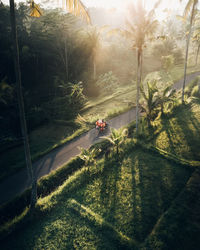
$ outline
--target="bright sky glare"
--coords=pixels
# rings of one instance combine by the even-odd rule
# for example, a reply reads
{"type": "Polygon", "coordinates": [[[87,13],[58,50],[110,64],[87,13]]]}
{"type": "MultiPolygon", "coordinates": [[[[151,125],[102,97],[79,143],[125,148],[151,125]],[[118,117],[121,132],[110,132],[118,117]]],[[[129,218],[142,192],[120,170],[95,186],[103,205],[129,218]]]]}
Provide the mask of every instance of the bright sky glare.
{"type": "MultiPolygon", "coordinates": [[[[136,2],[136,0],[82,0],[82,1],[86,7],[98,7],[102,8],[111,9],[118,11],[126,11],[127,9],[127,5],[131,2],[136,2]]],[[[157,9],[156,14],[157,12],[157,18],[161,20],[166,18],[167,13],[162,11],[166,9],[170,11],[175,11],[179,14],[181,15],[186,4],[187,0],[183,0],[181,4],[179,0],[162,0],[161,3],[157,9]]],[[[138,0],[143,2],[145,4],[145,8],[148,10],[152,9],[157,0],[138,0]]],[[[52,1],[50,2],[55,2],[55,8],[58,2],[60,2],[60,8],[62,4],[62,0],[56,0],[52,1]]],[[[3,3],[8,4],[9,4],[9,0],[2,0],[3,3]]],[[[16,3],[21,2],[27,2],[24,0],[15,0],[16,3]]],[[[44,2],[45,1],[39,0],[35,0],[36,3],[44,2]]]]}

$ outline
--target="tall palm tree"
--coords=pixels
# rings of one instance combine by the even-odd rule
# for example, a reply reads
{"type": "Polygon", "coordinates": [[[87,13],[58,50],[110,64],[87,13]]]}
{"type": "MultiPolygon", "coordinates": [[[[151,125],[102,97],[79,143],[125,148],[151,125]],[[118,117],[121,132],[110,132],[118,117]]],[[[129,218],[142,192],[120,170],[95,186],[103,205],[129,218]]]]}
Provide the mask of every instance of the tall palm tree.
{"type": "Polygon", "coordinates": [[[199,13],[197,18],[195,18],[196,21],[195,22],[194,31],[192,40],[196,43],[197,47],[196,59],[195,60],[195,64],[196,66],[198,62],[198,58],[200,50],[200,13],[199,13]]]}
{"type": "Polygon", "coordinates": [[[25,116],[24,104],[22,92],[21,75],[20,65],[19,60],[19,52],[17,34],[16,26],[15,11],[15,7],[14,0],[10,0],[10,14],[11,26],[12,40],[13,46],[14,64],[15,68],[16,84],[17,95],[19,110],[20,122],[21,126],[21,130],[24,142],[24,147],[26,163],[28,175],[31,180],[32,188],[31,203],[31,207],[32,209],[35,205],[37,200],[37,184],[36,186],[37,181],[33,173],[31,160],[29,143],[28,138],[27,128],[25,116]]]}
{"type": "MultiPolygon", "coordinates": [[[[24,104],[22,90],[21,78],[21,74],[19,58],[19,52],[17,34],[16,26],[15,9],[15,5],[14,0],[10,0],[10,12],[11,28],[13,48],[14,64],[15,68],[16,84],[18,102],[19,110],[20,122],[21,126],[21,130],[24,142],[24,147],[25,155],[27,170],[29,177],[31,180],[32,187],[31,202],[31,208],[34,208],[37,201],[37,181],[34,174],[33,174],[29,143],[28,138],[27,128],[25,116],[24,104]]],[[[90,22],[90,19],[87,11],[85,7],[80,0],[65,0],[66,5],[69,11],[77,16],[80,16],[90,22]]],[[[30,5],[31,11],[30,15],[34,17],[40,17],[42,14],[40,7],[32,0],[30,5]]]]}
{"type": "MultiPolygon", "coordinates": [[[[184,103],[184,95],[185,89],[186,75],[187,71],[188,55],[189,45],[192,31],[192,27],[196,12],[196,8],[198,3],[198,0],[188,0],[187,4],[184,11],[184,17],[187,17],[190,12],[190,18],[189,31],[186,42],[185,60],[184,69],[184,75],[182,91],[182,103],[184,103]]],[[[182,0],[179,1],[182,2],[182,0]]]]}
{"type": "Polygon", "coordinates": [[[127,19],[127,29],[123,32],[126,37],[131,39],[133,42],[133,49],[136,49],[137,53],[137,76],[136,80],[137,84],[137,90],[136,111],[136,132],[138,132],[139,112],[140,87],[142,75],[142,61],[143,49],[145,45],[146,39],[154,33],[156,29],[158,22],[154,19],[155,13],[155,9],[159,5],[160,1],[156,2],[153,9],[151,11],[147,12],[144,7],[143,3],[142,2],[144,1],[137,1],[136,5],[133,4],[129,6],[129,15],[130,17],[128,21],[127,19]]]}

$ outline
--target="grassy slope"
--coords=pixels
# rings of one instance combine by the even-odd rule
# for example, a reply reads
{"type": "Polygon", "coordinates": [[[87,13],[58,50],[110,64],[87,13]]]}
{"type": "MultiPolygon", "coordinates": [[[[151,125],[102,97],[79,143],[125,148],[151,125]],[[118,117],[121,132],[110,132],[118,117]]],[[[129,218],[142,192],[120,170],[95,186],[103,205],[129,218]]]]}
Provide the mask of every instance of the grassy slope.
{"type": "MultiPolygon", "coordinates": [[[[191,169],[167,160],[157,154],[133,145],[133,141],[128,139],[121,153],[121,159],[118,163],[115,159],[115,153],[109,160],[99,159],[96,166],[91,166],[88,171],[86,167],[82,169],[69,179],[55,192],[49,196],[39,200],[35,219],[8,239],[2,245],[4,249],[84,249],[171,249],[198,249],[200,226],[200,205],[199,184],[200,176],[197,170],[193,174],[191,169]]],[[[173,130],[173,135],[176,134],[173,140],[174,153],[178,152],[180,156],[190,159],[199,159],[199,152],[195,149],[200,147],[200,141],[198,135],[199,127],[190,125],[194,117],[200,123],[200,104],[194,104],[187,107],[181,107],[169,118],[173,120],[160,130],[160,126],[167,122],[166,116],[158,125],[157,138],[154,142],[159,147],[171,152],[171,146],[159,139],[169,130],[173,130]],[[187,114],[184,118],[184,126],[172,119],[183,120],[183,114],[187,114]],[[185,141],[191,140],[186,146],[185,141]]]]}
{"type": "Polygon", "coordinates": [[[186,106],[177,108],[173,116],[165,117],[156,122],[154,126],[157,126],[157,136],[154,140],[154,144],[160,148],[178,156],[190,160],[200,160],[200,153],[199,149],[200,143],[200,135],[199,131],[200,125],[200,108],[198,104],[193,104],[186,106]]]}
{"type": "Polygon", "coordinates": [[[129,148],[129,153],[124,154],[124,157],[120,165],[113,160],[108,161],[100,160],[97,167],[91,167],[90,171],[83,171],[69,184],[65,183],[62,188],[48,198],[41,199],[39,202],[41,210],[49,211],[45,216],[39,217],[22,230],[14,235],[2,245],[4,249],[73,249],[116,249],[121,246],[127,247],[138,242],[143,242],[146,237],[151,231],[154,225],[160,216],[170,205],[170,204],[184,186],[190,175],[190,170],[175,164],[171,164],[166,160],[132,147],[130,141],[129,148]],[[68,199],[74,199],[75,204],[68,199]]]}

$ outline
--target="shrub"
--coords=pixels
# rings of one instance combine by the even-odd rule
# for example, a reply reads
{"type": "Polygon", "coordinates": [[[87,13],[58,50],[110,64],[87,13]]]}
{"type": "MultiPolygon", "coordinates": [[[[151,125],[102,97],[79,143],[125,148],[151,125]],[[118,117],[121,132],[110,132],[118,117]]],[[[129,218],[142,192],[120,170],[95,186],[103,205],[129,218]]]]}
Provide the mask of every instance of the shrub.
{"type": "MultiPolygon", "coordinates": [[[[66,179],[66,178],[74,172],[82,167],[84,163],[85,162],[78,157],[77,157],[73,159],[68,163],[62,167],[51,173],[50,175],[42,177],[38,182],[38,197],[43,197],[49,194],[61,185],[66,179]]],[[[20,195],[16,197],[12,200],[5,204],[0,207],[0,224],[2,225],[9,220],[22,213],[25,208],[30,205],[31,189],[29,188],[26,190],[20,195]]]]}
{"type": "Polygon", "coordinates": [[[112,71],[110,71],[104,74],[100,75],[98,81],[96,83],[97,86],[100,87],[100,91],[102,92],[106,92],[107,94],[107,92],[112,93],[119,84],[119,82],[118,78],[114,75],[112,71]]]}
{"type": "Polygon", "coordinates": [[[31,109],[28,114],[27,116],[27,120],[28,128],[31,130],[35,128],[48,121],[48,117],[46,112],[40,107],[34,106],[36,107],[31,108],[31,109]]]}
{"type": "Polygon", "coordinates": [[[169,71],[172,67],[174,64],[174,56],[173,55],[169,55],[167,56],[162,56],[161,61],[162,59],[162,67],[167,71],[169,71]]]}

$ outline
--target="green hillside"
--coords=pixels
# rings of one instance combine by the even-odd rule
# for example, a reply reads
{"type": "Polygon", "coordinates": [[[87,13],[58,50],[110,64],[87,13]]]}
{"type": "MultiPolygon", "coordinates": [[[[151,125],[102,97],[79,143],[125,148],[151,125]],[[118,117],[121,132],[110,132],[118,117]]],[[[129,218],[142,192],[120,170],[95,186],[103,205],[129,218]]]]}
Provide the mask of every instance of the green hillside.
{"type": "MultiPolygon", "coordinates": [[[[3,249],[191,249],[198,249],[200,226],[200,196],[199,191],[200,181],[200,174],[199,167],[191,167],[198,164],[200,157],[198,149],[200,145],[199,135],[200,109],[200,104],[191,104],[184,106],[180,106],[169,115],[157,120],[154,125],[155,129],[155,135],[153,141],[144,141],[127,138],[120,148],[118,157],[115,150],[111,148],[110,156],[104,157],[105,146],[101,144],[94,147],[102,148],[102,153],[98,153],[92,165],[84,166],[64,182],[56,191],[45,197],[38,200],[36,209],[30,218],[29,212],[21,218],[12,234],[3,240],[3,249]],[[172,130],[174,136],[166,137],[172,130]]],[[[133,126],[128,126],[130,132],[133,126]]]]}

